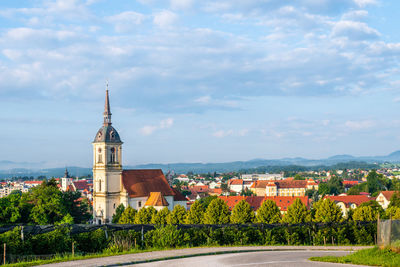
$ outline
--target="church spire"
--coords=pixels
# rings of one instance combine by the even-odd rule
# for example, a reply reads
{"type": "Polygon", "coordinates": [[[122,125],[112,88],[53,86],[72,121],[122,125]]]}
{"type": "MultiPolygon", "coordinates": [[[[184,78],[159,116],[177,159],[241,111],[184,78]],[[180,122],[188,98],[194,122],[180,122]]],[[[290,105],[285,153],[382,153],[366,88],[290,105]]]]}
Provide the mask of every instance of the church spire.
{"type": "Polygon", "coordinates": [[[106,92],[105,105],[105,109],[103,114],[104,116],[104,126],[110,126],[111,124],[111,115],[112,115],[110,111],[109,96],[108,86],[108,82],[107,80],[106,87],[106,92]]]}

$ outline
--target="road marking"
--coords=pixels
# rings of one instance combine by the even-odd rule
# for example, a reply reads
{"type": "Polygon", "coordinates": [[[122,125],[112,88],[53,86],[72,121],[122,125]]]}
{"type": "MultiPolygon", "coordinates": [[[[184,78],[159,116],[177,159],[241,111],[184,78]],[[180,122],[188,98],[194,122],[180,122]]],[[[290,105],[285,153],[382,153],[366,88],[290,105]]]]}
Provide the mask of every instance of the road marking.
{"type": "Polygon", "coordinates": [[[294,263],[299,261],[270,261],[268,262],[262,262],[248,263],[242,264],[230,265],[233,266],[245,266],[252,265],[267,264],[282,263],[294,263]]]}

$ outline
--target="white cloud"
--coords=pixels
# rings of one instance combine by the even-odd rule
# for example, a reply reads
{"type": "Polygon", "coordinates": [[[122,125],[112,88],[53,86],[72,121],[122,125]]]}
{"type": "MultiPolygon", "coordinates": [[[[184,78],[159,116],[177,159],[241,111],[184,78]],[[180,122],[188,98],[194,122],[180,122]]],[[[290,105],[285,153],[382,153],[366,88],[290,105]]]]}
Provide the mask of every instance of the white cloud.
{"type": "Polygon", "coordinates": [[[195,99],[194,102],[202,104],[208,104],[210,102],[211,98],[210,96],[206,95],[207,96],[203,96],[195,99]]]}
{"type": "Polygon", "coordinates": [[[140,133],[145,136],[150,135],[156,130],[157,130],[157,126],[145,125],[147,126],[143,126],[140,130],[140,133]]]}
{"type": "Polygon", "coordinates": [[[156,131],[163,129],[167,129],[172,127],[174,123],[174,119],[172,118],[166,118],[168,119],[161,120],[159,124],[157,125],[147,125],[143,126],[140,130],[140,133],[145,136],[151,135],[152,134],[156,131]]]}
{"type": "Polygon", "coordinates": [[[360,7],[364,7],[368,5],[374,5],[378,3],[377,0],[354,0],[355,3],[360,7]]]}
{"type": "Polygon", "coordinates": [[[347,121],[346,120],[345,125],[346,127],[351,130],[361,130],[368,129],[374,126],[375,126],[375,122],[374,122],[370,120],[366,120],[350,121],[351,120],[347,121]]]}
{"type": "Polygon", "coordinates": [[[356,40],[367,39],[376,38],[380,36],[380,33],[376,30],[375,29],[371,28],[365,23],[354,21],[345,20],[337,22],[333,28],[333,35],[336,36],[344,36],[348,38],[356,40]]]}
{"type": "Polygon", "coordinates": [[[194,0],[171,0],[171,8],[176,9],[181,9],[183,10],[191,8],[193,4],[194,0]]]}
{"type": "Polygon", "coordinates": [[[233,130],[219,130],[213,133],[213,135],[214,137],[221,138],[229,136],[233,134],[233,130]]]}
{"type": "Polygon", "coordinates": [[[136,26],[142,24],[145,18],[145,15],[132,11],[126,11],[116,15],[108,17],[107,20],[108,21],[114,24],[115,30],[118,32],[123,32],[130,31],[136,28],[136,26]]]}
{"type": "Polygon", "coordinates": [[[175,24],[178,18],[178,16],[173,12],[166,10],[164,10],[155,14],[154,15],[153,23],[159,27],[162,28],[168,28],[175,24]]]}
{"type": "Polygon", "coordinates": [[[174,122],[174,119],[172,118],[168,118],[163,120],[160,122],[159,128],[161,129],[173,127],[172,126],[174,122]]]}

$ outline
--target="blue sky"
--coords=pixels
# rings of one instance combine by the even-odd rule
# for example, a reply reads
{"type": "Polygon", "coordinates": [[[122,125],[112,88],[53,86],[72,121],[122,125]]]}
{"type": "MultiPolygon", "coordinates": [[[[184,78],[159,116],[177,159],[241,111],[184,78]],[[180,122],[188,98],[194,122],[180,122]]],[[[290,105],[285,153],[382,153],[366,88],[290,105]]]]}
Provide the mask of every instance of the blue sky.
{"type": "Polygon", "coordinates": [[[219,162],[260,158],[304,157],[319,158],[340,154],[365,155],[382,155],[400,149],[400,83],[399,68],[400,50],[399,19],[396,13],[400,8],[400,1],[356,0],[222,0],[218,1],[204,0],[126,0],[116,1],[93,0],[26,1],[0,1],[0,118],[2,122],[0,159],[22,162],[42,162],[44,166],[91,166],[91,142],[102,122],[105,82],[109,81],[113,123],[124,142],[124,164],[183,162],[219,162]]]}

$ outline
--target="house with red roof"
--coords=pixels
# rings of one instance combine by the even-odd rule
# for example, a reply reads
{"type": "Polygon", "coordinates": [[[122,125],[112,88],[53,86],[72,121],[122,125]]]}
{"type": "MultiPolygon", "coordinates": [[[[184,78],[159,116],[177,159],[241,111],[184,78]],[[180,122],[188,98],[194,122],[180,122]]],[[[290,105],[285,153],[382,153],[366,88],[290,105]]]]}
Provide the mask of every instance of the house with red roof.
{"type": "Polygon", "coordinates": [[[266,196],[262,197],[263,196],[219,196],[219,198],[225,201],[231,211],[236,204],[242,200],[244,200],[248,202],[253,210],[253,211],[257,212],[258,208],[261,206],[264,201],[268,199],[274,201],[280,210],[282,214],[286,213],[289,207],[296,199],[300,199],[307,208],[310,208],[310,202],[307,196],[298,197],[288,196],[274,196],[270,197],[266,196]]]}
{"type": "Polygon", "coordinates": [[[230,190],[231,191],[238,193],[242,192],[244,189],[244,181],[241,179],[232,179],[228,181],[228,187],[230,190]]]}
{"type": "Polygon", "coordinates": [[[391,199],[393,195],[396,191],[381,191],[379,195],[377,196],[376,201],[381,205],[383,209],[385,209],[389,206],[390,202],[391,199]]]}
{"type": "Polygon", "coordinates": [[[326,198],[331,200],[337,204],[341,209],[344,216],[346,216],[348,211],[351,209],[355,209],[356,208],[363,203],[373,200],[375,200],[375,198],[369,196],[363,195],[341,195],[339,196],[325,196],[324,199],[326,198]]]}
{"type": "Polygon", "coordinates": [[[311,179],[307,180],[288,180],[267,180],[255,181],[250,188],[257,196],[305,196],[306,190],[312,190],[310,189],[318,190],[318,185],[315,181],[311,179]]]}

